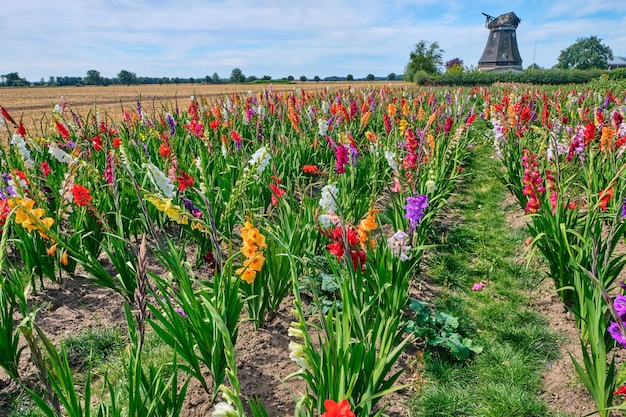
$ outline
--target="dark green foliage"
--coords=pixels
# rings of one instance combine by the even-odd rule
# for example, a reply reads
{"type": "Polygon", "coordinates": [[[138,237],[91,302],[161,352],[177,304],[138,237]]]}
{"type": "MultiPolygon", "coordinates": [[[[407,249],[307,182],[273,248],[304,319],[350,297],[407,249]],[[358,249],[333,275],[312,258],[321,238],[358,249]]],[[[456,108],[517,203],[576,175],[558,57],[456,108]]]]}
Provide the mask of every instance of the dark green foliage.
{"type": "Polygon", "coordinates": [[[414,334],[420,339],[425,340],[429,346],[442,348],[449,352],[454,358],[461,361],[468,359],[471,353],[481,353],[483,348],[474,344],[471,339],[462,337],[458,332],[459,320],[455,317],[449,314],[439,311],[432,311],[431,307],[427,303],[412,299],[409,306],[415,314],[412,320],[407,323],[407,331],[414,334]]]}
{"type": "Polygon", "coordinates": [[[419,84],[432,85],[451,85],[460,86],[491,85],[495,83],[507,82],[526,83],[540,85],[557,85],[581,83],[585,83],[600,77],[605,72],[600,70],[565,70],[556,69],[552,70],[533,71],[515,72],[482,72],[478,71],[462,72],[448,72],[441,74],[430,74],[423,72],[414,74],[413,81],[419,84]]]}
{"type": "Polygon", "coordinates": [[[437,42],[429,43],[421,39],[415,46],[415,49],[410,54],[410,59],[405,68],[404,79],[407,81],[416,81],[414,78],[416,74],[423,72],[430,74],[437,74],[439,71],[439,67],[443,66],[443,51],[439,46],[437,42]]]}
{"type": "Polygon", "coordinates": [[[557,67],[563,69],[577,69],[584,70],[597,68],[598,69],[606,69],[608,59],[613,59],[613,53],[610,47],[601,43],[601,39],[595,36],[591,36],[584,38],[578,38],[576,42],[567,48],[562,50],[558,58],[558,62],[557,67]]]}

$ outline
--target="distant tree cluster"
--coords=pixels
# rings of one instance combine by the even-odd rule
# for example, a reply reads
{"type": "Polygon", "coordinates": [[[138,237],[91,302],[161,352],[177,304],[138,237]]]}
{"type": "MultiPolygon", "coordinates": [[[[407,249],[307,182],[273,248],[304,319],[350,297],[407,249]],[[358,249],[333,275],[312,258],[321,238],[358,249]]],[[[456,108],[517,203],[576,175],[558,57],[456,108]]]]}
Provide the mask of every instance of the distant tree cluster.
{"type": "MultiPolygon", "coordinates": [[[[269,82],[273,80],[272,76],[264,75],[260,78],[254,75],[246,76],[240,68],[234,68],[229,78],[221,78],[217,72],[203,78],[155,77],[142,77],[133,72],[126,70],[121,70],[116,77],[111,78],[103,77],[99,71],[93,69],[88,70],[85,77],[73,76],[50,76],[47,82],[42,78],[39,82],[31,82],[19,76],[18,72],[0,75],[0,86],[28,86],[32,85],[51,86],[79,86],[92,85],[96,86],[119,85],[152,84],[189,84],[200,83],[207,84],[240,83],[269,82]]],[[[339,81],[355,81],[353,74],[349,74],[345,77],[337,76],[330,76],[322,78],[316,74],[311,80],[317,82],[324,81],[328,82],[339,81]]],[[[402,79],[403,76],[391,73],[386,77],[377,77],[369,73],[365,78],[359,79],[368,81],[381,80],[391,80],[402,79]]],[[[290,75],[275,81],[294,82],[296,77],[290,75]]],[[[304,83],[309,80],[308,76],[302,75],[298,79],[304,83]]]]}

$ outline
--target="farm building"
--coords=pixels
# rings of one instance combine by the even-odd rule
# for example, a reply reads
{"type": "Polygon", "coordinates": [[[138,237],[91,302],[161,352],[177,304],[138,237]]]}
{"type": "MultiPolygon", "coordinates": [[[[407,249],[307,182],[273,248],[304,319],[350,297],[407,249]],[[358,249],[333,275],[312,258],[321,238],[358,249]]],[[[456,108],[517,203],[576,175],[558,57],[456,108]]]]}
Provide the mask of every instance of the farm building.
{"type": "Polygon", "coordinates": [[[610,60],[607,62],[608,70],[611,70],[619,68],[626,68],[626,57],[616,56],[615,56],[613,60],[610,60]]]}

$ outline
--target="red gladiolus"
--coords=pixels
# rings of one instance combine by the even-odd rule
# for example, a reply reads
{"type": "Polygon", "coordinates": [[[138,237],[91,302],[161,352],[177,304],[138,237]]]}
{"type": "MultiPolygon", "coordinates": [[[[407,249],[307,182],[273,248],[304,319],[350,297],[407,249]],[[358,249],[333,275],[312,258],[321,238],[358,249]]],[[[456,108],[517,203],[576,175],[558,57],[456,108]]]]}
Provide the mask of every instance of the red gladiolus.
{"type": "Polygon", "coordinates": [[[467,125],[471,125],[475,119],[476,118],[476,114],[474,113],[472,114],[471,114],[467,120],[467,125]]]}
{"type": "Polygon", "coordinates": [[[453,120],[452,118],[448,117],[445,122],[444,128],[444,132],[448,133],[451,129],[452,128],[453,120]]]}
{"type": "Polygon", "coordinates": [[[4,107],[0,106],[0,108],[2,115],[5,119],[13,124],[13,125],[17,125],[17,124],[13,118],[12,118],[8,112],[4,107]]]}
{"type": "Polygon", "coordinates": [[[626,395],[626,385],[622,385],[622,386],[612,394],[616,395],[626,395]]]}
{"type": "Polygon", "coordinates": [[[599,206],[602,211],[606,211],[608,203],[613,196],[614,194],[614,190],[612,186],[610,189],[604,190],[599,193],[600,198],[599,201],[599,206]]]}
{"type": "Polygon", "coordinates": [[[75,184],[71,191],[74,197],[74,203],[79,206],[87,206],[93,198],[89,193],[91,192],[89,190],[78,184],[75,184]]]}
{"type": "Polygon", "coordinates": [[[171,151],[169,145],[166,143],[164,143],[159,146],[159,151],[160,155],[164,158],[169,158],[167,157],[171,156],[171,151]]]}
{"type": "Polygon", "coordinates": [[[20,123],[17,130],[17,133],[22,136],[26,136],[26,130],[23,124],[24,123],[20,123]]]}
{"type": "Polygon", "coordinates": [[[341,243],[335,242],[337,243],[328,244],[327,247],[329,251],[331,254],[336,256],[338,260],[340,260],[344,253],[344,245],[341,243]]]}
{"type": "Polygon", "coordinates": [[[51,169],[48,163],[44,161],[44,162],[41,163],[42,174],[43,172],[44,177],[46,177],[50,174],[51,170],[51,169]]]}
{"type": "Polygon", "coordinates": [[[177,180],[179,184],[178,190],[180,191],[184,191],[187,187],[192,187],[194,183],[194,178],[188,174],[183,171],[181,175],[177,177],[177,180]]]}
{"type": "Polygon", "coordinates": [[[5,224],[7,215],[10,213],[11,209],[6,199],[2,199],[1,201],[0,199],[0,226],[4,225],[5,224]]]}
{"type": "Polygon", "coordinates": [[[613,114],[613,121],[615,129],[618,129],[621,124],[623,121],[623,117],[618,111],[614,111],[613,114]]]}
{"type": "Polygon", "coordinates": [[[58,121],[55,121],[56,128],[58,132],[62,137],[63,139],[67,139],[70,135],[68,130],[67,129],[63,124],[58,121]]]}
{"type": "Polygon", "coordinates": [[[284,190],[278,187],[279,182],[281,181],[277,181],[277,184],[271,183],[270,182],[269,186],[272,192],[271,201],[272,201],[272,205],[276,206],[278,203],[278,198],[280,198],[285,194],[284,190]]]}
{"type": "Polygon", "coordinates": [[[326,412],[320,417],[355,417],[355,414],[351,411],[349,402],[346,398],[339,403],[332,400],[325,400],[324,405],[326,412]]]}
{"type": "Polygon", "coordinates": [[[596,128],[595,123],[591,122],[586,125],[584,135],[584,141],[586,146],[588,145],[594,140],[596,132],[596,128]]]}
{"type": "Polygon", "coordinates": [[[314,165],[306,165],[301,168],[304,173],[312,175],[316,175],[320,174],[320,171],[318,167],[314,165]]]}
{"type": "Polygon", "coordinates": [[[118,148],[121,144],[121,139],[119,137],[115,137],[117,138],[114,138],[112,143],[114,148],[118,148]]]}
{"type": "Polygon", "coordinates": [[[219,126],[219,122],[217,120],[213,120],[209,122],[209,126],[211,129],[216,130],[219,126]]]}
{"type": "Polygon", "coordinates": [[[96,136],[92,138],[92,142],[95,150],[98,151],[103,149],[102,142],[101,138],[98,136],[96,136]]]}

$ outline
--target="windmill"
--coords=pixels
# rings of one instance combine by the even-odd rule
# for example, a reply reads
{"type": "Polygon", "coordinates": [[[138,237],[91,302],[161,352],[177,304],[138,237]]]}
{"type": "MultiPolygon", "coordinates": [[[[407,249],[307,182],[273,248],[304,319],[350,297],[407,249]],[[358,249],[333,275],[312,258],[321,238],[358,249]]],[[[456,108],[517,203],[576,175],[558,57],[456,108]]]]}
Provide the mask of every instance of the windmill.
{"type": "Polygon", "coordinates": [[[496,17],[491,16],[485,13],[481,13],[486,17],[485,27],[490,30],[489,37],[483,53],[478,63],[478,69],[481,71],[522,71],[522,60],[518,48],[516,36],[516,29],[521,21],[513,12],[509,12],[496,17]]]}

